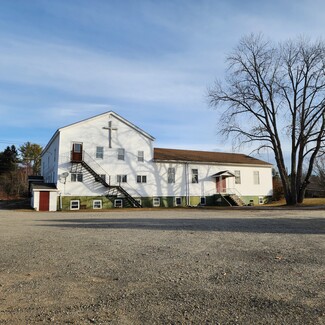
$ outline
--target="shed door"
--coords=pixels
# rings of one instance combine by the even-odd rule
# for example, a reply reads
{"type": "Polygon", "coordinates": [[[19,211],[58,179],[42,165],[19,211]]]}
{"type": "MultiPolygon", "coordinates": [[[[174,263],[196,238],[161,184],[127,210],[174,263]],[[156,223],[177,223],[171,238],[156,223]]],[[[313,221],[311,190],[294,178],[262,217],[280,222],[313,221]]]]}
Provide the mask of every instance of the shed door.
{"type": "Polygon", "coordinates": [[[48,191],[40,191],[39,204],[39,211],[49,211],[49,206],[50,192],[48,191]]]}

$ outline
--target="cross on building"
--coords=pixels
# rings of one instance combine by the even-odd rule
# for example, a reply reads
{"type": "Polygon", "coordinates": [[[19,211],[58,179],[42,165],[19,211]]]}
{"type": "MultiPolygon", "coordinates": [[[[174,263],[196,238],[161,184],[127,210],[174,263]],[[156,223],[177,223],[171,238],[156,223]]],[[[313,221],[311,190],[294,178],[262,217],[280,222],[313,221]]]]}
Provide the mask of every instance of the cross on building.
{"type": "Polygon", "coordinates": [[[117,128],[112,127],[112,123],[110,120],[108,123],[108,127],[104,127],[102,128],[108,130],[108,134],[109,148],[112,148],[112,132],[113,130],[117,130],[117,128]]]}

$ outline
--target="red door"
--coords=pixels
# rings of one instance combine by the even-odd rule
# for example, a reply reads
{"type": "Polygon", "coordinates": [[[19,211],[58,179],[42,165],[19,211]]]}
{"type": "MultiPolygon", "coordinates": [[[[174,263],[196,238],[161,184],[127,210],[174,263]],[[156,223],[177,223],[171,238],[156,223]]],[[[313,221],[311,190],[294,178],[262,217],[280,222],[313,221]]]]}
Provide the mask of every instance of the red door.
{"type": "Polygon", "coordinates": [[[73,143],[72,154],[71,160],[74,161],[78,162],[82,161],[82,153],[83,149],[82,147],[82,143],[73,143]]]}
{"type": "Polygon", "coordinates": [[[49,211],[49,204],[50,192],[46,191],[40,191],[39,204],[39,211],[49,211]]]}
{"type": "Polygon", "coordinates": [[[216,178],[216,187],[217,193],[225,193],[226,191],[226,178],[221,176],[216,178]]]}

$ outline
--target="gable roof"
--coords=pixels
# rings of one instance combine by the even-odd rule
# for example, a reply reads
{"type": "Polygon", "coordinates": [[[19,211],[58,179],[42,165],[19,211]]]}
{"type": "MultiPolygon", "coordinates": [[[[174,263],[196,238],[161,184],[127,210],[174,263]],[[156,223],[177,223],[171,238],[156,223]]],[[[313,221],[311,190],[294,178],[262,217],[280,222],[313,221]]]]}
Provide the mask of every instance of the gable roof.
{"type": "Polygon", "coordinates": [[[113,116],[120,121],[124,123],[135,130],[143,135],[153,141],[155,140],[155,138],[143,130],[127,120],[119,115],[113,111],[107,111],[109,112],[102,113],[98,115],[88,118],[82,120],[71,124],[69,124],[58,129],[56,131],[45,147],[42,151],[41,156],[45,153],[50,145],[54,140],[60,133],[63,130],[83,123],[87,121],[89,121],[107,116],[107,117],[112,116],[113,116]]]}
{"type": "Polygon", "coordinates": [[[210,163],[235,164],[255,165],[272,166],[272,164],[252,157],[244,154],[230,153],[212,152],[204,151],[182,150],[176,149],[154,148],[154,161],[176,161],[187,162],[210,163]]]}
{"type": "Polygon", "coordinates": [[[80,124],[81,124],[84,122],[93,120],[101,118],[107,116],[107,117],[111,116],[115,116],[114,117],[143,135],[151,140],[155,140],[155,138],[143,130],[127,120],[119,115],[113,111],[107,111],[109,112],[102,113],[98,115],[88,118],[82,120],[68,125],[58,129],[58,131],[80,124]]]}

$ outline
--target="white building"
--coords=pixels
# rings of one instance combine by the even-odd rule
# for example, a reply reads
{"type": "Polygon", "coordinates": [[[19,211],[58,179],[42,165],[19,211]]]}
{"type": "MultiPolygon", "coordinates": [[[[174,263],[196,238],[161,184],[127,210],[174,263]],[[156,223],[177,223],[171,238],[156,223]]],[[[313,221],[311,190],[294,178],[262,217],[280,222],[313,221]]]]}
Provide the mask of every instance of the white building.
{"type": "Polygon", "coordinates": [[[272,164],[241,154],[153,148],[154,138],[150,135],[114,112],[111,111],[64,127],[57,130],[42,152],[42,174],[46,183],[55,183],[58,191],[57,209],[104,208],[134,206],[142,207],[162,206],[187,206],[229,204],[262,204],[272,196],[272,164]],[[239,197],[242,202],[235,202],[239,197]]]}

